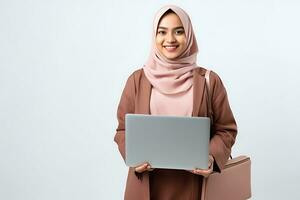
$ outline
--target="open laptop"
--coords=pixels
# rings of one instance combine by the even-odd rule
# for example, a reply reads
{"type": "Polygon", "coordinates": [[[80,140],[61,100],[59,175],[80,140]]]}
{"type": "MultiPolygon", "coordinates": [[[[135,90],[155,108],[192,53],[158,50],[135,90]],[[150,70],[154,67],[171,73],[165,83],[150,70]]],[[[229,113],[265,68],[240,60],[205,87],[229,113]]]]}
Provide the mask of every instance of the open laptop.
{"type": "Polygon", "coordinates": [[[135,167],[145,162],[150,163],[151,167],[155,168],[178,169],[182,169],[191,170],[196,168],[207,169],[208,167],[208,160],[210,132],[210,119],[206,117],[191,117],[169,116],[160,116],[136,114],[126,114],[125,121],[125,142],[126,166],[135,167]]]}

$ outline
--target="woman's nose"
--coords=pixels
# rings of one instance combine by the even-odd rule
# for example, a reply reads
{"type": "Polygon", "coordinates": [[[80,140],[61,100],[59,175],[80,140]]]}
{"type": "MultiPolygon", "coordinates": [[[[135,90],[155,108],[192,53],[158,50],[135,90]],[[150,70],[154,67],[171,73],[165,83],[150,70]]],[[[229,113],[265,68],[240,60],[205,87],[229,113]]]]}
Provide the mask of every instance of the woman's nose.
{"type": "Polygon", "coordinates": [[[170,34],[167,34],[167,39],[166,37],[167,42],[172,43],[176,41],[174,35],[172,33],[168,33],[170,34]]]}

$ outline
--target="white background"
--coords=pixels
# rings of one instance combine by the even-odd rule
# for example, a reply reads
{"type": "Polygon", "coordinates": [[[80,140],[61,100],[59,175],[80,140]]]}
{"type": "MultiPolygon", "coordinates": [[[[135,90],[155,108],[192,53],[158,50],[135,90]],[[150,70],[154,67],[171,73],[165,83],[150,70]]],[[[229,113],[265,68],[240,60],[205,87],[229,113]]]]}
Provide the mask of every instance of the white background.
{"type": "MultiPolygon", "coordinates": [[[[0,200],[71,200],[122,199],[127,175],[127,170],[113,140],[117,124],[116,111],[120,96],[126,80],[131,73],[142,66],[148,57],[150,50],[152,21],[155,13],[166,2],[160,1],[116,1],[51,0],[47,1],[27,0],[0,0],[0,200]]],[[[252,185],[253,199],[264,200],[300,199],[299,186],[300,175],[298,171],[300,167],[299,144],[300,84],[299,75],[300,53],[299,1],[278,1],[274,0],[248,1],[229,0],[225,1],[200,1],[168,1],[185,9],[191,18],[199,46],[198,64],[211,69],[218,73],[226,86],[230,102],[238,124],[239,132],[233,151],[233,156],[244,154],[251,156],[252,162],[252,185]]]]}

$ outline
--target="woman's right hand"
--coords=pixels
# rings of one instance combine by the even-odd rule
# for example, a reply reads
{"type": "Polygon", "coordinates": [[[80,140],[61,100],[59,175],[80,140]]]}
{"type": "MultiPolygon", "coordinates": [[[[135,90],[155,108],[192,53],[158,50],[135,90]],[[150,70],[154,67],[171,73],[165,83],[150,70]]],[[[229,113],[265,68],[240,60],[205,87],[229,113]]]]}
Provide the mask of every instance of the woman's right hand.
{"type": "Polygon", "coordinates": [[[155,169],[150,167],[152,166],[148,163],[144,163],[140,165],[135,167],[135,172],[141,173],[147,171],[152,171],[155,169]]]}

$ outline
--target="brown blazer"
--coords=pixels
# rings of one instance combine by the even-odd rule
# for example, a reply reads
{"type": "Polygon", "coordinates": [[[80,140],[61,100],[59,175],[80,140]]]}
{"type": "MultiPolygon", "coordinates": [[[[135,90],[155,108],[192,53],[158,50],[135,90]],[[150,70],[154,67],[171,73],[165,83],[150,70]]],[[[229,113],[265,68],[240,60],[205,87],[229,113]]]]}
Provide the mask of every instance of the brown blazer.
{"type": "MultiPolygon", "coordinates": [[[[214,171],[221,171],[226,163],[231,153],[231,148],[234,144],[237,133],[237,126],[229,104],[226,91],[219,76],[215,73],[211,71],[210,76],[210,93],[214,120],[212,130],[209,150],[215,161],[214,166],[214,171]]],[[[125,160],[125,113],[150,114],[150,98],[152,86],[144,74],[143,69],[139,69],[130,75],[127,81],[120,100],[117,113],[118,122],[119,122],[114,139],[124,160],[125,160]]],[[[127,200],[150,200],[149,181],[149,172],[144,172],[140,181],[134,172],[134,168],[129,168],[124,199],[127,200]]],[[[194,86],[193,109],[192,116],[209,116],[208,112],[207,97],[205,81],[205,76],[206,69],[200,67],[195,69],[194,70],[194,86]]],[[[198,188],[191,187],[191,190],[198,190],[198,188]]],[[[196,180],[200,180],[196,178],[190,181],[196,180]]],[[[167,187],[172,187],[172,185],[168,185],[167,187]]],[[[191,191],[193,194],[195,191],[191,191]]],[[[188,197],[184,199],[190,199],[188,197]]]]}

